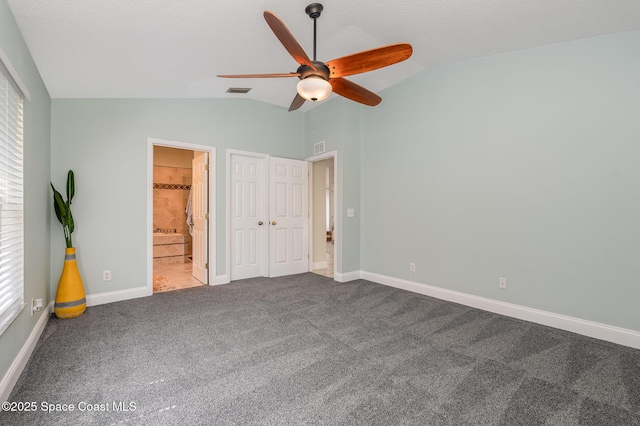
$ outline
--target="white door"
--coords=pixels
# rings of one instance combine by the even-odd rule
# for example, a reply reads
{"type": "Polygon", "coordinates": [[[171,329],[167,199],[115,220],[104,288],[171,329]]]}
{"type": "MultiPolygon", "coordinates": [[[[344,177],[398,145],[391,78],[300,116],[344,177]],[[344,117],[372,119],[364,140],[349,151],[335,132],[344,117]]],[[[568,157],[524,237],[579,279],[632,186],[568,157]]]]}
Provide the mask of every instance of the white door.
{"type": "Polygon", "coordinates": [[[192,237],[192,251],[193,255],[192,268],[192,272],[193,276],[204,284],[208,284],[208,219],[208,153],[204,152],[192,159],[192,189],[191,187],[193,228],[192,237]]]}
{"type": "Polygon", "coordinates": [[[266,249],[265,245],[267,222],[268,218],[265,212],[265,158],[232,154],[230,163],[231,181],[231,280],[236,280],[266,275],[266,249]]]}
{"type": "Polygon", "coordinates": [[[308,261],[308,163],[304,161],[271,157],[270,162],[270,239],[270,263],[270,277],[275,277],[306,272],[309,272],[308,261]]]}

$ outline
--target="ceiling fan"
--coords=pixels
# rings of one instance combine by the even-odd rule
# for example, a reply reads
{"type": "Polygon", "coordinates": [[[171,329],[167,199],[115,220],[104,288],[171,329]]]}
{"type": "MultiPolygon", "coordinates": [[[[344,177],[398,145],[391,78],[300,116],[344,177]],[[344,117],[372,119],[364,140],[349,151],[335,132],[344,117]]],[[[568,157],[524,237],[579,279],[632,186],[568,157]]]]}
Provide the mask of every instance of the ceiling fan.
{"type": "Polygon", "coordinates": [[[382,68],[408,59],[412,53],[412,46],[407,43],[397,43],[368,50],[331,60],[325,63],[316,60],[316,21],[320,16],[323,9],[322,4],[312,3],[305,8],[305,12],[314,22],[313,60],[311,60],[280,18],[270,11],[264,11],[264,17],[273,32],[296,62],[300,65],[296,72],[273,74],[257,74],[217,75],[224,78],[267,78],[298,77],[297,93],[288,110],[293,111],[301,107],[306,100],[317,101],[326,99],[332,91],[342,96],[365,105],[374,106],[381,102],[381,97],[343,77],[358,74],[382,68]]]}

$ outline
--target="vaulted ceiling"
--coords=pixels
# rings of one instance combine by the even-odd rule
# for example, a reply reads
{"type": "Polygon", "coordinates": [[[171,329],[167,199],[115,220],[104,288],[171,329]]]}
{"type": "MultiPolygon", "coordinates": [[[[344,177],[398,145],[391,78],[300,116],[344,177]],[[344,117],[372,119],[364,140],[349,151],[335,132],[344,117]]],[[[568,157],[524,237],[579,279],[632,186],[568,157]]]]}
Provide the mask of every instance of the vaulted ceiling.
{"type": "MultiPolygon", "coordinates": [[[[7,0],[52,98],[228,98],[247,97],[285,107],[291,103],[298,80],[293,78],[234,80],[217,78],[215,74],[266,73],[286,73],[296,71],[297,65],[272,32],[263,18],[263,10],[270,10],[280,17],[311,57],[313,49],[313,22],[304,11],[310,0],[54,0],[7,0]],[[229,87],[252,87],[246,95],[225,93],[229,87]]],[[[640,1],[630,0],[323,0],[324,11],[318,21],[318,60],[325,61],[352,53],[396,42],[407,42],[413,45],[414,53],[409,60],[387,68],[348,78],[376,93],[427,68],[506,52],[640,28],[640,1]]],[[[312,108],[314,104],[307,102],[301,110],[312,108]]]]}

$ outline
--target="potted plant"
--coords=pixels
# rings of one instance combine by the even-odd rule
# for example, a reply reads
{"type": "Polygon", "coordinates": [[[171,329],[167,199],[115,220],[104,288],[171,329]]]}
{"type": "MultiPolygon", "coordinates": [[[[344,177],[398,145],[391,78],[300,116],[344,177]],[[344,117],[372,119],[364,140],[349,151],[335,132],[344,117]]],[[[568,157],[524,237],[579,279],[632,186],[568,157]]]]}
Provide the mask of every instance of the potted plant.
{"type": "Polygon", "coordinates": [[[62,196],[51,183],[51,187],[53,191],[54,210],[58,221],[62,224],[66,245],[65,259],[62,272],[57,289],[54,308],[54,312],[58,318],[72,318],[83,314],[86,309],[86,299],[83,284],[77,266],[75,249],[72,242],[72,234],[75,228],[74,220],[71,211],[71,204],[75,191],[75,183],[73,170],[69,170],[67,177],[66,190],[67,201],[65,201],[62,196]]]}

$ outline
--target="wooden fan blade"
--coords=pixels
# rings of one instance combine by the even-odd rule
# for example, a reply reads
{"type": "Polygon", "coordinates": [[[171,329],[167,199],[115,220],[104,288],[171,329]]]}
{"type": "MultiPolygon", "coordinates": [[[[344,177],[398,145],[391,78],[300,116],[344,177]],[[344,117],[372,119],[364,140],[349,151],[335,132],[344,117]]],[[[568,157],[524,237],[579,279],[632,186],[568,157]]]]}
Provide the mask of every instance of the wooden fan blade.
{"type": "Polygon", "coordinates": [[[332,86],[335,93],[352,100],[370,106],[376,106],[381,102],[382,98],[376,94],[350,81],[343,78],[333,78],[328,81],[332,86]]]}
{"type": "Polygon", "coordinates": [[[226,78],[272,78],[295,77],[299,77],[300,73],[278,73],[274,74],[248,74],[226,75],[217,75],[217,77],[226,78]]]}
{"type": "Polygon", "coordinates": [[[291,104],[288,110],[288,112],[290,112],[298,109],[303,105],[306,100],[298,94],[296,92],[296,95],[291,104]]]}
{"type": "Polygon", "coordinates": [[[332,60],[325,63],[330,71],[330,78],[342,77],[367,72],[388,66],[408,59],[412,54],[412,45],[405,43],[399,43],[364,51],[332,60]]]}
{"type": "Polygon", "coordinates": [[[292,34],[281,20],[276,15],[269,11],[265,11],[263,15],[268,24],[276,36],[285,48],[298,64],[310,66],[314,71],[316,68],[303,49],[292,34]]]}

